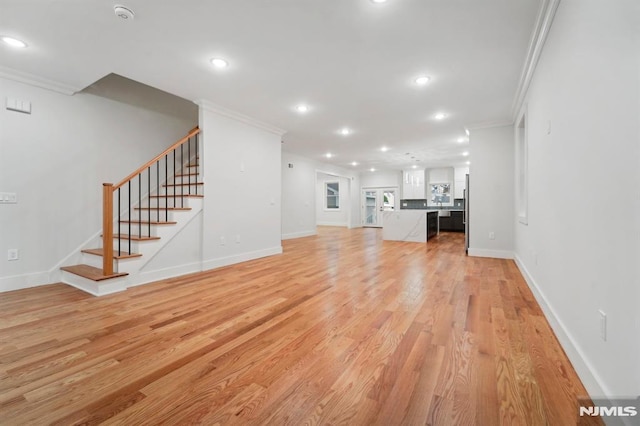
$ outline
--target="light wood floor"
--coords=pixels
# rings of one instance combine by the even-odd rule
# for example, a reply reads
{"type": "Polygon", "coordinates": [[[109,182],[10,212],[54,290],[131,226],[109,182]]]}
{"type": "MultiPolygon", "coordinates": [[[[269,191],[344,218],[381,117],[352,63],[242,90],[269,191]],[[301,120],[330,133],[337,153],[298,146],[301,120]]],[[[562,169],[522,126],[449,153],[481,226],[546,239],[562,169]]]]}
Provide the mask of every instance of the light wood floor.
{"type": "Polygon", "coordinates": [[[285,254],[138,287],[119,294],[96,298],[61,284],[0,294],[0,425],[81,424],[212,424],[485,425],[569,425],[578,422],[577,398],[587,394],[513,262],[464,256],[463,234],[443,234],[426,244],[382,241],[380,229],[320,228],[319,236],[283,241],[285,254]]]}

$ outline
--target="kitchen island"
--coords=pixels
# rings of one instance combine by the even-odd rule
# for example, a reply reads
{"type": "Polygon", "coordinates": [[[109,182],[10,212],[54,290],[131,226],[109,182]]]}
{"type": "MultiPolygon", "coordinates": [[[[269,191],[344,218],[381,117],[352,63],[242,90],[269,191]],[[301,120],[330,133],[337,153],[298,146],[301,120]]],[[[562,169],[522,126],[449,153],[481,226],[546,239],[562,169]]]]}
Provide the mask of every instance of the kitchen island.
{"type": "Polygon", "coordinates": [[[437,211],[415,210],[398,210],[384,212],[383,223],[383,239],[387,240],[417,242],[425,243],[429,238],[437,233],[437,222],[438,220],[437,211]]]}

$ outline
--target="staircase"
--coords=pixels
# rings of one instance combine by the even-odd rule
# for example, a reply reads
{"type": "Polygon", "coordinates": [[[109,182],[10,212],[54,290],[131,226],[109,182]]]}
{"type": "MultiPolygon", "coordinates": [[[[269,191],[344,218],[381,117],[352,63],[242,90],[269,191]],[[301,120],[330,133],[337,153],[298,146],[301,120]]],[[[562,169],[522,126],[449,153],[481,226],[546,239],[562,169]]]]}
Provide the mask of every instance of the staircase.
{"type": "Polygon", "coordinates": [[[115,185],[108,183],[103,184],[103,228],[99,247],[81,249],[81,264],[62,267],[62,281],[97,296],[124,290],[131,286],[145,283],[140,274],[143,267],[202,210],[203,186],[200,173],[199,154],[199,129],[195,128],[184,137],[115,185]]]}

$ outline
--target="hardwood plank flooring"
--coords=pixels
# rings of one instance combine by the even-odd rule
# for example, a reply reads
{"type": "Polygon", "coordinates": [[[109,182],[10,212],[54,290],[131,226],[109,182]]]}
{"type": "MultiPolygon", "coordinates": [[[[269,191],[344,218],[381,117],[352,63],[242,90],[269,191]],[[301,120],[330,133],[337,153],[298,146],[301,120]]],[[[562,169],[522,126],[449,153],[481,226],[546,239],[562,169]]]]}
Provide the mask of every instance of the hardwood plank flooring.
{"type": "Polygon", "coordinates": [[[382,241],[380,230],[320,227],[318,236],[283,241],[284,254],[137,287],[118,294],[96,298],[62,284],[58,284],[0,294],[0,425],[82,424],[139,425],[178,424],[300,425],[307,424],[389,425],[565,425],[578,423],[578,398],[587,394],[513,261],[470,257],[464,255],[463,234],[443,233],[426,244],[382,241]]]}

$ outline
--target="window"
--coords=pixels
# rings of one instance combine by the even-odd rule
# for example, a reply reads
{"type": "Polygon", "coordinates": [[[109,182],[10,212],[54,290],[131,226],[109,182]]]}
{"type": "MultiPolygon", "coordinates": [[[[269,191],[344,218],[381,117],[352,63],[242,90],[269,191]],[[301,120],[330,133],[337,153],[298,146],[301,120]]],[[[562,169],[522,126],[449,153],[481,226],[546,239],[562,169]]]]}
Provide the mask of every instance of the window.
{"type": "Polygon", "coordinates": [[[325,208],[328,210],[339,210],[340,206],[339,205],[339,182],[325,182],[325,208]]]}

